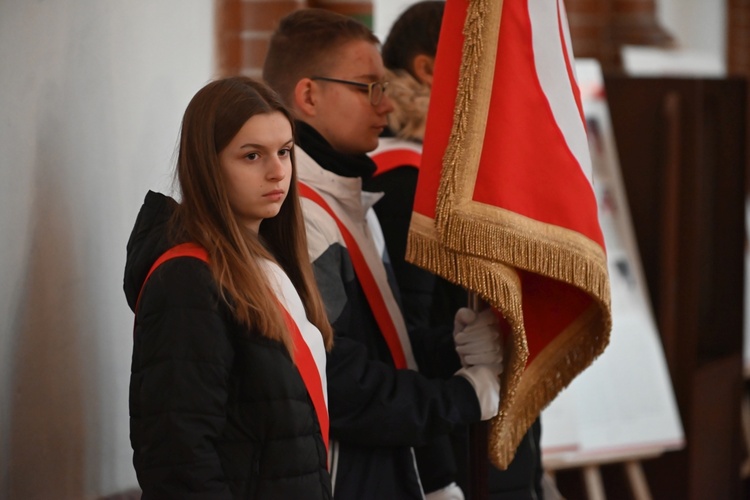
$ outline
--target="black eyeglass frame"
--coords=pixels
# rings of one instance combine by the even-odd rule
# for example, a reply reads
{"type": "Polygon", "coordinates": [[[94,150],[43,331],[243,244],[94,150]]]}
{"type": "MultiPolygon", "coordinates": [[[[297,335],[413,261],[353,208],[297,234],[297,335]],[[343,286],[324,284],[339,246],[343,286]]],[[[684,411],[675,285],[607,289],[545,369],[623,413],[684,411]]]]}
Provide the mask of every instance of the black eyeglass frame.
{"type": "Polygon", "coordinates": [[[318,76],[314,76],[309,79],[345,84],[368,89],[368,100],[372,106],[378,106],[386,92],[389,82],[387,81],[379,81],[368,83],[318,76]],[[377,86],[382,87],[377,102],[373,102],[373,89],[377,86]]]}

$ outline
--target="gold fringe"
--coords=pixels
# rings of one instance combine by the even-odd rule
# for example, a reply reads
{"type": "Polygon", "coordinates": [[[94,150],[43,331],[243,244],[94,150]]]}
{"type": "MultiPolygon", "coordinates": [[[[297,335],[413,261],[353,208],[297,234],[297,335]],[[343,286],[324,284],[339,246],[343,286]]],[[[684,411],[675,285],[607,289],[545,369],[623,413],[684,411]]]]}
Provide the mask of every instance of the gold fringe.
{"type": "Polygon", "coordinates": [[[525,433],[544,408],[581,372],[589,366],[605,349],[609,341],[608,329],[603,328],[604,320],[603,310],[596,305],[592,306],[577,325],[560,335],[527,367],[517,388],[515,401],[490,422],[489,458],[496,467],[505,469],[513,458],[516,450],[525,433]],[[602,333],[594,336],[580,335],[582,329],[598,331],[602,333]]]}
{"type": "MultiPolygon", "coordinates": [[[[480,259],[473,259],[467,256],[460,256],[448,249],[439,241],[425,232],[410,231],[408,239],[406,260],[435,272],[449,281],[474,291],[495,309],[501,312],[510,327],[504,358],[505,368],[501,377],[501,400],[496,419],[501,419],[514,405],[517,389],[524,374],[529,353],[525,332],[521,299],[520,280],[516,272],[510,267],[480,259]]],[[[517,440],[513,454],[526,430],[513,437],[511,441],[517,440]]],[[[513,458],[511,453],[508,462],[513,458]]]]}
{"type": "MultiPolygon", "coordinates": [[[[472,104],[476,101],[475,95],[481,88],[486,87],[486,82],[478,82],[477,77],[481,75],[486,78],[486,73],[479,73],[482,69],[480,61],[491,62],[482,58],[485,54],[485,20],[489,10],[490,4],[488,0],[471,0],[468,7],[463,31],[464,39],[455,106],[452,129],[444,156],[440,184],[438,192],[438,200],[452,200],[458,183],[456,166],[462,161],[466,161],[466,153],[463,147],[464,141],[469,132],[471,118],[477,118],[473,111],[482,111],[472,104]]],[[[441,216],[448,215],[449,206],[442,206],[438,202],[436,219],[440,222],[441,216]]],[[[491,0],[499,3],[499,8],[502,9],[502,0],[491,0]]],[[[488,70],[489,64],[485,64],[484,69],[488,70]]],[[[485,115],[489,106],[484,106],[485,115]]],[[[496,49],[490,43],[489,47],[496,49]]],[[[481,144],[482,132],[479,143],[481,144]]]]}
{"type": "Polygon", "coordinates": [[[543,238],[542,234],[486,222],[453,216],[448,222],[445,232],[440,232],[442,242],[453,250],[460,249],[457,253],[478,256],[493,261],[498,261],[560,281],[570,284],[586,292],[608,308],[611,301],[606,255],[599,245],[574,245],[570,240],[543,238]]]}
{"type": "Polygon", "coordinates": [[[562,333],[527,367],[528,349],[523,320],[521,284],[517,274],[511,267],[470,256],[457,254],[446,247],[436,238],[437,232],[423,229],[409,232],[406,260],[438,274],[448,280],[477,293],[486,301],[503,314],[511,329],[508,343],[505,349],[505,369],[502,376],[500,409],[497,416],[492,419],[490,426],[489,458],[497,468],[506,469],[515,455],[516,450],[528,429],[542,411],[577,375],[591,364],[603,351],[608,343],[611,320],[608,308],[598,301],[575,323],[562,333]],[[597,332],[593,335],[580,335],[583,330],[597,332]]]}

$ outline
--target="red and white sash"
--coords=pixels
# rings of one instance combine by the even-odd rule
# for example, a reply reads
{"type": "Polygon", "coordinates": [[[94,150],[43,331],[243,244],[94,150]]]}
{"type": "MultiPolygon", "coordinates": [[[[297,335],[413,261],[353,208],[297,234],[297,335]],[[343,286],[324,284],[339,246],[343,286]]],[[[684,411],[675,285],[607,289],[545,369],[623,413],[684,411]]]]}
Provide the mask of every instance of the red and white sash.
{"type": "Polygon", "coordinates": [[[377,169],[374,175],[380,175],[400,166],[411,166],[418,169],[421,163],[422,153],[422,146],[412,141],[390,138],[380,138],[378,147],[372,152],[369,155],[376,165],[377,169]]]}
{"type": "Polygon", "coordinates": [[[261,261],[284,318],[293,339],[295,351],[295,363],[304,381],[317,413],[324,442],[328,448],[329,438],[329,418],[327,408],[327,393],[326,352],[322,336],[318,328],[309,321],[301,299],[296,289],[290,279],[277,263],[269,261],[261,261]]]}
{"type": "MultiPolygon", "coordinates": [[[[292,336],[295,352],[295,364],[303,380],[316,412],[323,440],[327,451],[329,440],[329,417],[327,407],[326,355],[322,337],[318,329],[307,320],[303,304],[290,280],[279,266],[269,261],[263,261],[271,285],[284,320],[292,336]]],[[[154,262],[144,281],[144,285],[156,268],[163,263],[174,258],[183,257],[192,257],[208,262],[208,255],[205,249],[194,243],[184,243],[169,249],[154,262]]],[[[135,308],[137,312],[140,298],[140,292],[135,308]]]]}
{"type": "Polygon", "coordinates": [[[346,245],[357,277],[382,334],[389,348],[394,363],[397,368],[404,368],[417,369],[405,324],[392,291],[389,285],[385,270],[380,256],[364,251],[365,245],[361,245],[358,240],[362,240],[365,244],[369,244],[359,230],[352,224],[345,223],[344,218],[340,217],[331,206],[318,191],[306,184],[298,182],[300,196],[308,199],[319,206],[328,213],[336,223],[346,245]]]}

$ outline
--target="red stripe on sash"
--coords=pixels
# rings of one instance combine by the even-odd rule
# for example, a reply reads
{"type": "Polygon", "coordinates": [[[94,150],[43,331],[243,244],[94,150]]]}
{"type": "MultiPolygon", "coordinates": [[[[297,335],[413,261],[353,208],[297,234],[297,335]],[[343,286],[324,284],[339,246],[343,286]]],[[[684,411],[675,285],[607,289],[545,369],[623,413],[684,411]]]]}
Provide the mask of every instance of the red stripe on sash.
{"type": "Polygon", "coordinates": [[[298,182],[300,196],[309,199],[325,210],[335,221],[343,237],[350,255],[356,275],[362,287],[370,307],[391,353],[395,366],[400,369],[407,368],[406,358],[399,337],[397,329],[392,319],[379,287],[354,237],[320,194],[308,185],[298,182]]]}
{"type": "Polygon", "coordinates": [[[307,388],[309,394],[315,408],[318,418],[324,443],[326,448],[326,452],[328,452],[329,437],[329,417],[317,365],[311,352],[292,316],[282,304],[277,301],[287,326],[292,335],[295,349],[295,362],[307,388]]]}
{"type": "Polygon", "coordinates": [[[206,250],[202,247],[194,243],[184,243],[175,246],[169,249],[158,258],[151,267],[146,276],[141,287],[136,303],[135,311],[138,312],[138,306],[143,288],[145,284],[157,267],[169,260],[179,257],[193,257],[208,262],[208,255],[206,250]]]}
{"type": "Polygon", "coordinates": [[[375,175],[379,175],[401,166],[412,166],[419,169],[421,161],[421,153],[413,149],[401,148],[395,148],[374,153],[370,158],[376,163],[377,169],[375,175]]]}
{"type": "MultiPolygon", "coordinates": [[[[319,423],[324,444],[328,453],[329,427],[329,418],[321,381],[318,369],[313,356],[296,323],[282,303],[277,299],[276,301],[286,325],[292,336],[295,352],[295,364],[302,378],[313,404],[319,423]]],[[[150,269],[142,285],[141,290],[153,272],[163,263],[174,258],[183,257],[193,257],[208,262],[208,253],[204,248],[194,243],[183,243],[169,249],[156,260],[150,269]]],[[[141,294],[140,292],[135,306],[137,312],[141,294]]]]}

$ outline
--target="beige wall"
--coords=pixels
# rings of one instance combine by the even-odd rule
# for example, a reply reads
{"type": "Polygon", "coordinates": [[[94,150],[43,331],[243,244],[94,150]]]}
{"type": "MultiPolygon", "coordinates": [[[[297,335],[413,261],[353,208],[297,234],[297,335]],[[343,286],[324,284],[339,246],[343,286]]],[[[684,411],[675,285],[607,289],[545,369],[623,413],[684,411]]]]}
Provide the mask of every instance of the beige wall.
{"type": "Polygon", "coordinates": [[[182,112],[192,94],[211,77],[213,41],[211,1],[145,0],[114,2],[96,0],[0,1],[0,499],[87,499],[136,486],[128,437],[127,392],[131,351],[132,317],[121,290],[126,240],[146,189],[169,189],[171,160],[182,112]]]}

